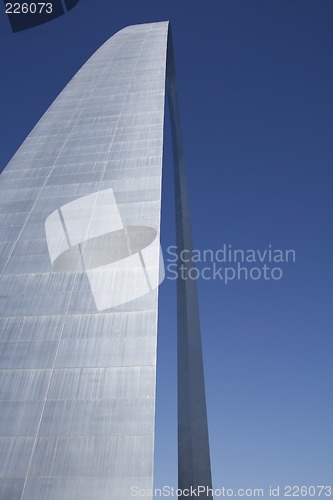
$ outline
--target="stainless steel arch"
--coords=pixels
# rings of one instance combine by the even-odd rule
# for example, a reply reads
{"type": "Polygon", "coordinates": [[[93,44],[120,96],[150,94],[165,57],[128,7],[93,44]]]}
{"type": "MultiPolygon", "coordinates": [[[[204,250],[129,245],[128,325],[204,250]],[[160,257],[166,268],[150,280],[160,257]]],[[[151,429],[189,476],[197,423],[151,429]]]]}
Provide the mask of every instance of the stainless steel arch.
{"type": "MultiPolygon", "coordinates": [[[[158,289],[160,260],[159,244],[163,132],[168,26],[166,22],[127,27],[113,36],[92,56],[61,93],[29,135],[1,175],[0,188],[0,261],[1,283],[0,356],[0,498],[47,500],[130,499],[132,485],[148,490],[152,486],[158,289]],[[112,257],[107,253],[112,243],[112,257]]],[[[210,484],[209,454],[198,313],[195,286],[179,282],[179,389],[184,401],[179,413],[180,486],[210,484]]],[[[177,237],[179,247],[192,245],[183,168],[171,46],[169,41],[167,78],[173,127],[176,173],[177,237]]]]}

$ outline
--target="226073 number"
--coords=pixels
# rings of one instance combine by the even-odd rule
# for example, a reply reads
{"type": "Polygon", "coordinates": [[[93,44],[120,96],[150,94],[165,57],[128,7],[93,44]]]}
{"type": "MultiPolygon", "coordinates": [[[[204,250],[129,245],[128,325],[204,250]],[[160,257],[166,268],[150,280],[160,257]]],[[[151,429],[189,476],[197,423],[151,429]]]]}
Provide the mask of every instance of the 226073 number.
{"type": "Polygon", "coordinates": [[[31,4],[25,3],[6,3],[5,6],[7,14],[28,14],[26,13],[35,14],[39,14],[43,13],[50,14],[53,12],[53,3],[45,3],[39,2],[37,3],[29,3],[31,4]]]}
{"type": "Polygon", "coordinates": [[[332,486],[285,486],[284,491],[284,496],[302,497],[307,496],[313,497],[316,496],[332,496],[332,486]]]}

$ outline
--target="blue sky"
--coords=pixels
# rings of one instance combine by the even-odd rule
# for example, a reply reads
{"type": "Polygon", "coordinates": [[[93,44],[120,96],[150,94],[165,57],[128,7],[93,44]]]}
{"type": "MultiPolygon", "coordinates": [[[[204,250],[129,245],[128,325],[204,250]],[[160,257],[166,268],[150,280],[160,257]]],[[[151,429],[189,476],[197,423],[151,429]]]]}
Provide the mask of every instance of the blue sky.
{"type": "MultiPolygon", "coordinates": [[[[45,110],[90,55],[110,36],[126,25],[170,19],[173,33],[181,116],[189,185],[195,248],[217,250],[226,244],[239,249],[265,249],[271,244],[273,248],[296,250],[296,262],[283,265],[283,278],[279,280],[235,280],[227,285],[220,280],[198,280],[201,314],[213,478],[215,487],[255,487],[332,484],[333,405],[332,400],[332,172],[333,4],[331,0],[241,0],[175,1],[125,0],[121,2],[81,0],[71,12],[50,23],[13,35],[3,9],[0,15],[1,99],[1,171],[45,110]]],[[[175,282],[167,279],[160,288],[160,304],[156,444],[156,485],[177,484],[176,437],[176,331],[175,282]]],[[[164,249],[174,243],[173,179],[170,137],[166,118],[162,244],[164,249]]]]}

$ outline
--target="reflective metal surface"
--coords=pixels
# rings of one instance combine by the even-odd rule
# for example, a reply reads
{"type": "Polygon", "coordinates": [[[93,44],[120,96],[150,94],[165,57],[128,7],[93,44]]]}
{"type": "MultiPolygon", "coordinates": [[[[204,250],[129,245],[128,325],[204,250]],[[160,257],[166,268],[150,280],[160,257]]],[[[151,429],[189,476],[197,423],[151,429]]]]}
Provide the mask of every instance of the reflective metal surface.
{"type": "Polygon", "coordinates": [[[152,488],[155,399],[155,381],[160,213],[166,55],[168,22],[128,27],[116,34],[97,51],[75,76],[40,120],[1,175],[0,182],[0,258],[1,286],[0,311],[0,498],[6,500],[92,500],[129,499],[131,486],[152,488]],[[118,230],[125,231],[121,236],[102,236],[118,230]],[[68,250],[76,247],[80,259],[75,259],[68,250]]]}

